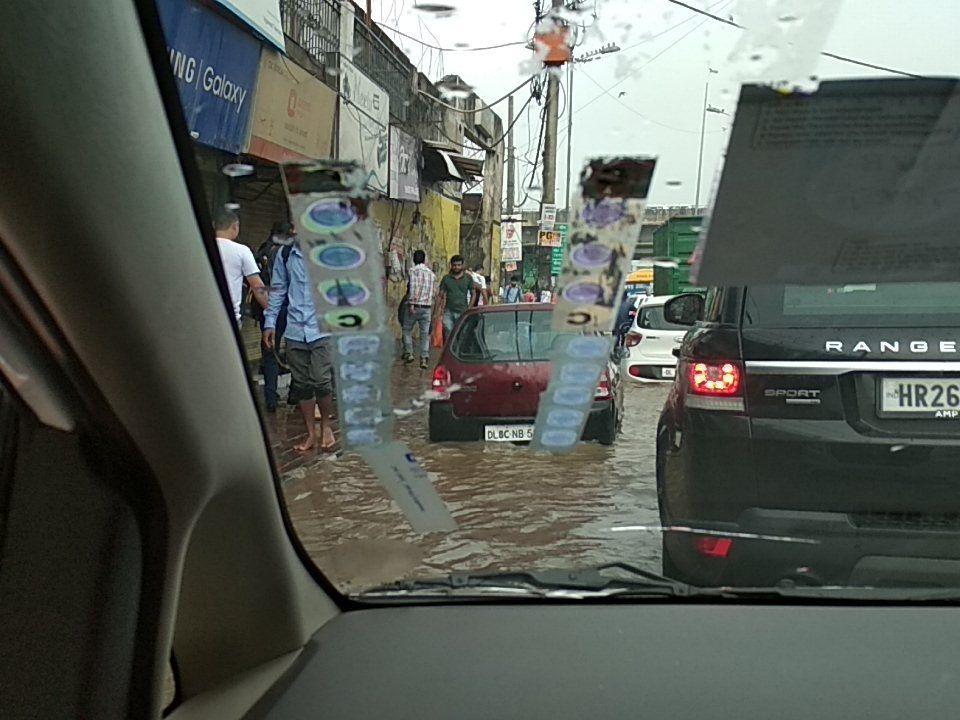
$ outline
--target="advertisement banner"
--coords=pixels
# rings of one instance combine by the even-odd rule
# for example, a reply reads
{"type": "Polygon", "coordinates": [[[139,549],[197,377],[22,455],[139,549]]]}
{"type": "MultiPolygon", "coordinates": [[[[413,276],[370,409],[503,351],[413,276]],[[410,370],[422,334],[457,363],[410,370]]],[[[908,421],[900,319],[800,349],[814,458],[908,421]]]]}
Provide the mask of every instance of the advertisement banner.
{"type": "Polygon", "coordinates": [[[280,53],[264,48],[261,56],[250,133],[249,154],[280,163],[293,160],[313,160],[331,157],[337,93],[305,70],[284,58],[280,53]]]}
{"type": "Polygon", "coordinates": [[[389,198],[403,200],[420,202],[420,175],[419,171],[420,157],[420,146],[419,139],[405,132],[396,126],[390,126],[389,198]]]}
{"type": "Polygon", "coordinates": [[[540,230],[538,234],[538,245],[544,247],[559,248],[561,245],[561,237],[559,232],[540,230]]]}
{"type": "Polygon", "coordinates": [[[559,233],[561,241],[560,246],[553,248],[551,254],[551,276],[555,277],[559,275],[562,266],[563,258],[563,252],[568,242],[569,227],[567,223],[556,224],[556,231],[559,233]]]}
{"type": "Polygon", "coordinates": [[[379,192],[386,194],[389,188],[389,95],[348,60],[341,56],[340,89],[339,157],[343,160],[354,160],[369,174],[368,185],[379,192]]]}
{"type": "Polygon", "coordinates": [[[501,220],[501,237],[500,242],[501,258],[501,262],[518,262],[522,260],[522,221],[506,217],[501,220]]]}
{"type": "Polygon", "coordinates": [[[257,33],[281,51],[285,51],[284,35],[281,22],[280,5],[279,0],[215,0],[221,5],[229,10],[257,33]]]}
{"type": "Polygon", "coordinates": [[[157,6],[182,106],[190,134],[198,142],[233,153],[241,153],[246,144],[261,46],[256,39],[192,0],[158,0],[157,6]]]}

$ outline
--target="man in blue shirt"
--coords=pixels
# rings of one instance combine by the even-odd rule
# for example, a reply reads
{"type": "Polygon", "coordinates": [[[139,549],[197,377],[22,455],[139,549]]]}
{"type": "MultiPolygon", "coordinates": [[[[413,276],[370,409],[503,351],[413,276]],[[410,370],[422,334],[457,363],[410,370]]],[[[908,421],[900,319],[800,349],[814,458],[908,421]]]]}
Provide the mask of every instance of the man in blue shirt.
{"type": "Polygon", "coordinates": [[[287,323],[284,335],[287,345],[287,359],[292,376],[290,401],[297,401],[306,427],[307,439],[294,447],[299,451],[307,451],[316,446],[315,410],[318,403],[321,414],[321,451],[333,450],[336,442],[331,424],[333,408],[332,394],[333,390],[330,342],[330,333],[322,332],[311,293],[311,285],[300,247],[295,244],[286,258],[284,253],[277,253],[272,271],[269,302],[264,314],[263,339],[265,345],[272,349],[276,343],[276,322],[284,303],[287,300],[287,323]]]}

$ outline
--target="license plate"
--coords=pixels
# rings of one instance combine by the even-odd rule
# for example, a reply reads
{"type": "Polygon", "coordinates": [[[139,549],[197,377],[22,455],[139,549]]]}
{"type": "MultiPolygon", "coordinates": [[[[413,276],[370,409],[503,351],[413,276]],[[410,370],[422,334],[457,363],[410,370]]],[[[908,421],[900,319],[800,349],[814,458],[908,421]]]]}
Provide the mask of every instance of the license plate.
{"type": "Polygon", "coordinates": [[[663,367],[662,370],[662,378],[675,378],[676,374],[676,369],[672,367],[663,367]]]}
{"type": "Polygon", "coordinates": [[[879,411],[881,417],[922,418],[937,418],[960,419],[960,378],[883,378],[881,381],[879,411]]]}
{"type": "Polygon", "coordinates": [[[523,424],[521,425],[489,425],[485,426],[485,441],[490,442],[523,442],[532,440],[534,431],[534,424],[523,424]]]}

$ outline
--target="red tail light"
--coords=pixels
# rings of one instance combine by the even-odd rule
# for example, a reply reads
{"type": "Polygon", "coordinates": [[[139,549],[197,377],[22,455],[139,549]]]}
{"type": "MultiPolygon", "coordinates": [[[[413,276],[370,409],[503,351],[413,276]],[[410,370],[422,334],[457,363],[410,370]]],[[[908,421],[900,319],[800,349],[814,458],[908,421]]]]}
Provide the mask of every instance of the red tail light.
{"type": "Polygon", "coordinates": [[[643,337],[641,333],[631,332],[627,334],[624,345],[627,347],[635,347],[642,341],[643,337]]]}
{"type": "Polygon", "coordinates": [[[688,388],[690,392],[697,395],[718,396],[732,396],[740,394],[742,377],[742,373],[738,364],[726,361],[706,362],[691,362],[688,366],[688,388]]]}
{"type": "Polygon", "coordinates": [[[696,539],[694,543],[695,548],[698,553],[706,557],[721,558],[726,558],[729,554],[733,543],[732,539],[710,536],[705,536],[696,539]]]}
{"type": "Polygon", "coordinates": [[[449,371],[442,365],[438,365],[433,372],[432,383],[432,390],[442,396],[448,396],[447,389],[451,382],[451,377],[449,371]]]}
{"type": "Polygon", "coordinates": [[[606,399],[611,397],[609,378],[607,371],[604,371],[600,378],[595,394],[595,399],[606,399]]]}

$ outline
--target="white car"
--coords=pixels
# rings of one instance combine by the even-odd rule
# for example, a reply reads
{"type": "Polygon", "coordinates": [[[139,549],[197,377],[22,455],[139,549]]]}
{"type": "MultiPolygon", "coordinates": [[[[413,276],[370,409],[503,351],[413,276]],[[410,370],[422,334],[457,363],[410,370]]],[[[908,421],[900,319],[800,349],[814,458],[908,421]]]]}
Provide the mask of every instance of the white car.
{"type": "Polygon", "coordinates": [[[672,381],[676,373],[677,358],[672,351],[678,347],[689,328],[685,326],[669,324],[664,318],[663,306],[672,296],[650,296],[641,299],[640,304],[624,343],[629,353],[623,362],[624,375],[631,380],[642,382],[655,381],[672,381]]]}

